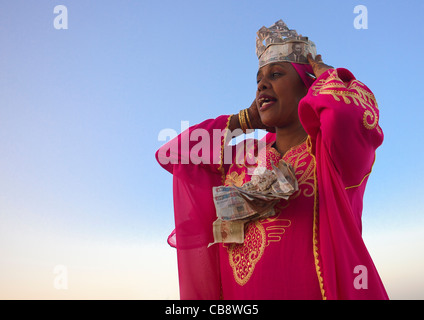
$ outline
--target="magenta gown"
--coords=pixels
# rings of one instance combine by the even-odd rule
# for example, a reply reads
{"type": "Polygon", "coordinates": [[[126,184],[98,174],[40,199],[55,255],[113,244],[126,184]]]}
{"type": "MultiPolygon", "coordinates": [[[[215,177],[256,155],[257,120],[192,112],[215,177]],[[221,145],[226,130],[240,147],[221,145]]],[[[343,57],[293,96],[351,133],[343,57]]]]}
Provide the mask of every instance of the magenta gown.
{"type": "Polygon", "coordinates": [[[244,149],[228,145],[226,130],[231,116],[223,116],[205,121],[190,128],[160,148],[156,154],[157,161],[173,175],[173,188],[175,229],[167,241],[177,249],[180,290],[180,299],[381,299],[389,299],[386,291],[362,238],[362,209],[365,186],[375,160],[375,152],[383,140],[383,134],[378,122],[379,113],[377,103],[372,92],[346,69],[331,69],[322,74],[310,87],[308,93],[299,103],[299,118],[309,137],[304,142],[281,155],[273,148],[275,134],[267,133],[262,151],[252,164],[257,144],[244,141],[244,149]],[[247,224],[244,244],[217,244],[207,247],[213,241],[212,224],[217,217],[212,197],[212,187],[220,185],[241,185],[250,180],[251,169],[257,165],[269,166],[282,158],[293,165],[300,189],[287,200],[281,200],[276,206],[276,216],[247,224]]]}

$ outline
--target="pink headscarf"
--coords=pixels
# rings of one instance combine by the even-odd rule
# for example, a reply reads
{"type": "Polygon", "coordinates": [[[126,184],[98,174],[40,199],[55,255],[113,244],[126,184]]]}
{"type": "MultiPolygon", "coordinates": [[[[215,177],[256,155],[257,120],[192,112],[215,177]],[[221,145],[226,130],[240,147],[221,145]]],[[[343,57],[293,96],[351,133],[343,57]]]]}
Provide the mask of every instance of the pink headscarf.
{"type": "MultiPolygon", "coordinates": [[[[307,64],[291,63],[290,61],[291,64],[295,69],[303,82],[308,89],[310,88],[315,80],[315,78],[313,78],[306,73],[310,73],[312,75],[314,75],[311,65],[307,64]]],[[[265,137],[266,142],[268,143],[274,140],[275,140],[275,133],[269,132],[268,133],[265,137]]],[[[168,243],[169,243],[170,239],[168,239],[168,243]]]]}
{"type": "Polygon", "coordinates": [[[309,89],[314,81],[316,80],[308,75],[307,73],[314,75],[313,69],[312,69],[311,65],[307,64],[291,63],[291,64],[295,69],[299,75],[306,87],[309,89]]]}

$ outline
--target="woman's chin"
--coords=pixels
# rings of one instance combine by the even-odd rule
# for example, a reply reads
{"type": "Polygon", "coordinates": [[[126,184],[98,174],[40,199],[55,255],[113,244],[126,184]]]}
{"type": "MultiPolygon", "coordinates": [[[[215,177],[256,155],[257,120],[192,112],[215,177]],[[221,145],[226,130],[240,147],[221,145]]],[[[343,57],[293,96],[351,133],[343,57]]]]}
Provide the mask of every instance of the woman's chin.
{"type": "Polygon", "coordinates": [[[261,121],[265,126],[270,127],[276,127],[277,125],[277,124],[275,120],[276,119],[271,119],[267,117],[263,117],[263,119],[261,116],[261,121]]]}

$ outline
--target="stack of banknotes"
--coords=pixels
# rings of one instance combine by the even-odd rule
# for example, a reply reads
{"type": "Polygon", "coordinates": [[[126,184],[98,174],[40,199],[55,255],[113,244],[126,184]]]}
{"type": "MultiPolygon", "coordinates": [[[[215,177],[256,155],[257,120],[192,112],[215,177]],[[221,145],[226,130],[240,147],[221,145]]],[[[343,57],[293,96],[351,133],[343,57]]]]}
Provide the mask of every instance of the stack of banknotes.
{"type": "Polygon", "coordinates": [[[240,187],[234,186],[221,186],[213,188],[213,198],[217,215],[217,219],[213,224],[213,230],[214,242],[208,246],[218,243],[243,243],[245,226],[249,222],[266,218],[275,215],[274,206],[282,199],[287,200],[292,194],[298,190],[298,183],[292,166],[281,159],[276,166],[273,162],[272,165],[272,170],[262,167],[257,167],[251,176],[251,180],[240,187]]]}

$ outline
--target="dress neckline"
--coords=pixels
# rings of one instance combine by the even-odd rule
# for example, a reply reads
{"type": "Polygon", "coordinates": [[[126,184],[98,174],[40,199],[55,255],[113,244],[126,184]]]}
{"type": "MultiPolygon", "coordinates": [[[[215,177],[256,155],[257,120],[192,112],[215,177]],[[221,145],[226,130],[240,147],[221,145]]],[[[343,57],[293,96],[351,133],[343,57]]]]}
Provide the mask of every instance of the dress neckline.
{"type": "Polygon", "coordinates": [[[307,141],[309,136],[307,136],[302,142],[298,144],[293,146],[287,150],[284,154],[281,154],[274,146],[276,142],[276,140],[270,142],[268,145],[269,150],[272,152],[281,159],[287,158],[290,154],[294,152],[298,149],[302,149],[302,150],[307,147],[307,141]]]}

